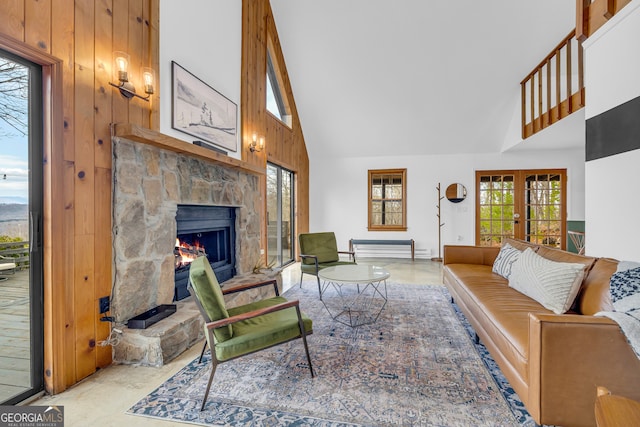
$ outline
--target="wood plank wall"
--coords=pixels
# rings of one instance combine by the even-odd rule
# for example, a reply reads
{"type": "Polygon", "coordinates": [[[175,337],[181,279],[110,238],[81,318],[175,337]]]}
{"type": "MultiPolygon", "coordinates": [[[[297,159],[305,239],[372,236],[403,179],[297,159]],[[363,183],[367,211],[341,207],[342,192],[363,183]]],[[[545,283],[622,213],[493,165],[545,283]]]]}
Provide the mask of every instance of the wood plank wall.
{"type": "Polygon", "coordinates": [[[49,57],[39,60],[38,51],[51,57],[50,63],[62,64],[44,76],[51,79],[46,88],[54,98],[50,107],[54,110],[46,120],[50,120],[46,144],[45,187],[45,311],[45,381],[47,392],[58,393],[111,362],[111,347],[97,345],[109,335],[109,323],[99,321],[98,298],[110,295],[112,283],[111,206],[111,122],[127,122],[157,130],[159,95],[154,95],[150,103],[138,99],[126,100],[111,86],[112,50],[124,50],[131,56],[130,73],[132,81],[139,89],[142,85],[139,69],[143,64],[159,71],[159,0],[2,0],[0,4],[0,46],[18,52],[37,63],[47,63],[49,57]]]}
{"type": "MultiPolygon", "coordinates": [[[[241,102],[242,158],[248,162],[265,168],[268,161],[295,172],[295,185],[296,203],[295,210],[296,234],[309,231],[309,161],[302,129],[295,104],[294,96],[288,74],[269,0],[243,0],[243,6],[241,102]],[[267,46],[270,41],[272,48],[272,60],[276,62],[282,78],[282,90],[291,110],[292,126],[288,126],[266,111],[266,86],[267,46]],[[247,147],[254,132],[265,135],[265,150],[252,153],[247,147]]],[[[263,212],[264,223],[262,230],[262,242],[266,242],[266,216],[263,212]]],[[[260,182],[266,195],[266,181],[260,182]]],[[[263,209],[266,212],[266,197],[263,209]]]]}

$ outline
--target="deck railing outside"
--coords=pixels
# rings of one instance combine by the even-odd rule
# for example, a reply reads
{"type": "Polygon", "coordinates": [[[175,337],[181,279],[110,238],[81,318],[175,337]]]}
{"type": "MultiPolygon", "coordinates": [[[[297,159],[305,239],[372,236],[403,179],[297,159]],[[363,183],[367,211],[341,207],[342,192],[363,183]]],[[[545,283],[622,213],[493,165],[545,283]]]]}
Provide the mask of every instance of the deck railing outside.
{"type": "Polygon", "coordinates": [[[522,117],[522,139],[526,138],[558,121],[584,106],[583,53],[581,43],[575,37],[576,33],[573,29],[521,83],[522,117]]]}
{"type": "Polygon", "coordinates": [[[10,261],[16,263],[18,271],[29,267],[29,242],[25,241],[19,241],[17,242],[6,242],[0,243],[0,255],[7,258],[5,261],[10,261]]]}

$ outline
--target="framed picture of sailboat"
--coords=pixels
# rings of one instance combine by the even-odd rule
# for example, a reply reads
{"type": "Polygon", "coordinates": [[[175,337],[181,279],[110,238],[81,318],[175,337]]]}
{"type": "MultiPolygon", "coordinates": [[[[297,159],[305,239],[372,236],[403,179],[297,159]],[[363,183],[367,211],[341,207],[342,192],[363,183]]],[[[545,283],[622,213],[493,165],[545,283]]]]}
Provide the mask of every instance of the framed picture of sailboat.
{"type": "Polygon", "coordinates": [[[229,151],[237,151],[237,105],[233,102],[172,60],[172,128],[229,151]]]}

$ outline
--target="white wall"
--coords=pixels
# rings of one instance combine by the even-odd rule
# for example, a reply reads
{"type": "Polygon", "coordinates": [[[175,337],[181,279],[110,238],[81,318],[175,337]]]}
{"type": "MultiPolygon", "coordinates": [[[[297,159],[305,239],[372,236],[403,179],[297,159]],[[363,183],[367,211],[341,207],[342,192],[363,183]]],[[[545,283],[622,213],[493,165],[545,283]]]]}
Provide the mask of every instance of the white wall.
{"type": "Polygon", "coordinates": [[[311,175],[310,180],[310,232],[335,231],[340,250],[347,250],[349,238],[390,239],[414,239],[416,243],[416,257],[427,258],[438,255],[437,193],[436,186],[441,183],[442,195],[449,184],[459,182],[467,188],[468,194],[466,201],[454,204],[443,198],[441,208],[442,221],[446,224],[442,229],[442,244],[475,244],[475,170],[510,169],[567,168],[568,178],[568,219],[584,219],[584,150],[556,151],[478,154],[384,157],[368,157],[333,159],[316,158],[310,160],[311,175]],[[388,168],[407,168],[407,214],[408,230],[404,232],[368,232],[367,227],[367,169],[383,169],[388,168]]]}
{"type": "MultiPolygon", "coordinates": [[[[587,162],[585,170],[586,188],[585,204],[586,226],[586,251],[589,255],[613,257],[622,260],[640,260],[640,250],[637,245],[640,240],[640,223],[637,218],[640,207],[637,187],[640,180],[640,149],[629,152],[587,162]]],[[[634,0],[624,8],[584,43],[585,57],[586,116],[588,119],[630,100],[640,95],[640,0],[634,0]]]]}
{"type": "MultiPolygon", "coordinates": [[[[238,130],[240,125],[240,99],[242,2],[223,0],[167,0],[160,2],[160,65],[159,76],[161,97],[160,102],[160,132],[173,137],[190,142],[197,138],[175,130],[171,128],[172,100],[171,61],[174,61],[238,105],[238,130]]],[[[229,156],[240,159],[240,132],[238,131],[238,148],[236,152],[228,151],[229,156]]]]}

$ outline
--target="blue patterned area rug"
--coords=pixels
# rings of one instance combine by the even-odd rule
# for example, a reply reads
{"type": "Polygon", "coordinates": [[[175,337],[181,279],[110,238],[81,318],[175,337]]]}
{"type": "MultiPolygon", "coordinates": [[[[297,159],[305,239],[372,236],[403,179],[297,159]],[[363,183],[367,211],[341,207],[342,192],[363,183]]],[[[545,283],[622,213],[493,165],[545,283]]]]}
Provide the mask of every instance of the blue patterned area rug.
{"type": "Polygon", "coordinates": [[[199,410],[210,371],[209,354],[200,365],[196,359],[128,410],[129,414],[207,426],[514,426],[534,425],[530,417],[482,346],[474,345],[471,329],[443,286],[388,284],[388,302],[375,324],[353,328],[334,321],[318,298],[316,283],[308,281],[300,290],[297,286],[284,293],[288,299],[299,299],[301,308],[314,320],[314,333],[308,339],[312,361],[317,377],[312,379],[309,372],[302,342],[298,340],[219,365],[205,409],[199,410]]]}

